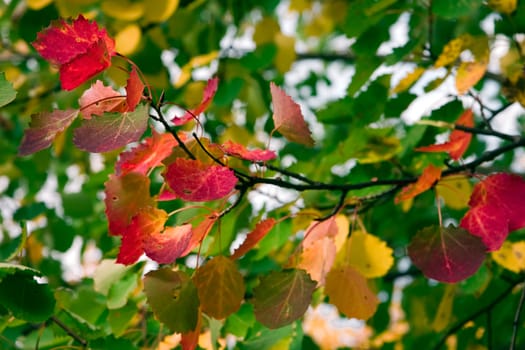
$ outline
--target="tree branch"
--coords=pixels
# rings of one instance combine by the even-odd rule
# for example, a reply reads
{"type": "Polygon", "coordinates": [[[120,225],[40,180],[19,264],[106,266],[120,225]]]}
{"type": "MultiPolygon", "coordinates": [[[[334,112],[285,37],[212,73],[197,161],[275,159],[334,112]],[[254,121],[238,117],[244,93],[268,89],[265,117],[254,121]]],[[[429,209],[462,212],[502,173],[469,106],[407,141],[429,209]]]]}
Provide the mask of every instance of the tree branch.
{"type": "Polygon", "coordinates": [[[522,290],[520,298],[513,322],[513,329],[510,347],[509,350],[514,350],[516,345],[517,337],[518,332],[519,322],[525,299],[525,283],[522,287],[522,290]]]}

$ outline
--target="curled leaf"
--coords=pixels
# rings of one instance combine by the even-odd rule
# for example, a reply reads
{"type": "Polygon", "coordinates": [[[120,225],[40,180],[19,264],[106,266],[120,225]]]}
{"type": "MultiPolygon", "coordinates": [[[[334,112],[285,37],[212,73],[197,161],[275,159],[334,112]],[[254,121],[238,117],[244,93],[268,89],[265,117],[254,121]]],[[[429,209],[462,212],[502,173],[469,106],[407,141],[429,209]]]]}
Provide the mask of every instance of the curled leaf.
{"type": "Polygon", "coordinates": [[[440,179],[441,175],[441,169],[431,164],[425,168],[420,176],[416,182],[405,187],[402,190],[395,198],[395,204],[405,200],[413,198],[418,195],[428,190],[440,179]]]}
{"type": "Polygon", "coordinates": [[[217,91],[219,79],[216,77],[209,80],[205,88],[203,93],[203,97],[201,103],[194,109],[185,113],[182,117],[173,119],[174,124],[178,126],[183,125],[197,117],[206,110],[211,103],[216,92],[217,91]]]}
{"type": "Polygon", "coordinates": [[[244,146],[240,144],[231,141],[227,141],[220,146],[226,154],[254,162],[263,162],[271,160],[276,158],[277,156],[275,152],[270,150],[261,150],[259,149],[249,150],[244,146]]]}

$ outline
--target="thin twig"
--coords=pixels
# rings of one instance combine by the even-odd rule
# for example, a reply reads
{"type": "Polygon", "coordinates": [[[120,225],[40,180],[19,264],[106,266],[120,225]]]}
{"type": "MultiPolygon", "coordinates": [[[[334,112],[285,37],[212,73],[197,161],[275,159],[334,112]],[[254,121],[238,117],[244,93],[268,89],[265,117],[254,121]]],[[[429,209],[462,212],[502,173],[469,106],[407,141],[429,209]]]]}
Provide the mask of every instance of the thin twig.
{"type": "Polygon", "coordinates": [[[179,146],[188,156],[191,159],[195,160],[196,158],[186,146],[182,140],[180,138],[177,133],[168,123],[164,117],[160,107],[154,104],[150,105],[155,111],[158,115],[158,117],[155,117],[150,115],[151,118],[159,122],[164,126],[165,130],[173,135],[177,142],[179,146]]]}
{"type": "Polygon", "coordinates": [[[60,320],[55,316],[51,316],[51,320],[61,328],[70,336],[73,338],[78,342],[85,348],[88,344],[87,341],[82,338],[72,330],[60,320]]]}
{"type": "Polygon", "coordinates": [[[520,298],[513,322],[513,329],[511,341],[509,350],[514,350],[516,345],[517,337],[518,332],[519,322],[525,299],[525,284],[522,286],[522,290],[520,298]]]}

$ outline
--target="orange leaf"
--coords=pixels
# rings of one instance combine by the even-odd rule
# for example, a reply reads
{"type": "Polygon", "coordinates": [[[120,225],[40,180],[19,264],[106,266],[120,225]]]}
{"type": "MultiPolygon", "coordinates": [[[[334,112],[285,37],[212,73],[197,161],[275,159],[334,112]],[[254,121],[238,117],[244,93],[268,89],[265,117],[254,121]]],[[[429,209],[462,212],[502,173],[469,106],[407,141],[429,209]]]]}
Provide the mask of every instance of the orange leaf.
{"type": "Polygon", "coordinates": [[[337,217],[333,216],[323,221],[313,221],[307,229],[302,243],[303,247],[307,248],[314,244],[317,241],[325,237],[333,237],[337,235],[339,228],[336,222],[336,218],[337,217]]]}
{"type": "Polygon", "coordinates": [[[405,187],[402,190],[395,198],[395,204],[405,200],[413,198],[418,195],[426,191],[432,187],[441,177],[441,169],[431,164],[426,167],[421,175],[416,182],[405,187]]]}
{"type": "Polygon", "coordinates": [[[307,248],[303,250],[300,257],[300,261],[297,268],[306,270],[312,279],[316,281],[321,285],[324,285],[326,276],[332,267],[335,261],[336,251],[336,246],[332,237],[325,237],[316,241],[307,248]]]}
{"type": "Polygon", "coordinates": [[[268,218],[258,223],[252,232],[249,233],[246,238],[243,242],[234,252],[231,256],[232,259],[236,259],[244,255],[258,243],[261,239],[265,237],[268,232],[273,228],[276,222],[274,218],[268,218]]]}
{"type": "Polygon", "coordinates": [[[462,62],[458,68],[456,76],[456,87],[459,94],[464,94],[472,87],[482,78],[485,73],[487,69],[488,63],[487,61],[473,61],[471,62],[462,62]]]}

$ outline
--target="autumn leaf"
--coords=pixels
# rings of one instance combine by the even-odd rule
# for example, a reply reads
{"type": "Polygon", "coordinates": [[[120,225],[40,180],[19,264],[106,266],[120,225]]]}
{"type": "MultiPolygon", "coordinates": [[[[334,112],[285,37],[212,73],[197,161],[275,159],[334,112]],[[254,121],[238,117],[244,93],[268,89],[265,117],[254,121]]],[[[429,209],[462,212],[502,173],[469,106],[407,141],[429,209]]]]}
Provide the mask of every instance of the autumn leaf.
{"type": "Polygon", "coordinates": [[[56,110],[52,112],[46,112],[34,114],[31,117],[31,121],[27,130],[26,128],[19,150],[18,155],[23,156],[28,155],[49,147],[58,134],[64,131],[74,120],[77,116],[79,111],[77,110],[70,109],[64,111],[56,110]]]}
{"type": "MultiPolygon", "coordinates": [[[[448,152],[449,156],[454,160],[459,160],[467,149],[472,138],[472,134],[461,130],[455,130],[450,134],[449,141],[442,144],[433,145],[415,148],[416,151],[425,152],[448,152]]],[[[474,125],[473,113],[471,109],[467,109],[456,121],[456,125],[468,127],[473,127],[474,125]]]]}
{"type": "Polygon", "coordinates": [[[136,107],[139,103],[141,101],[144,88],[145,87],[137,72],[137,70],[134,65],[127,80],[126,91],[126,95],[127,107],[126,111],[134,111],[136,107]]]}
{"type": "Polygon", "coordinates": [[[479,205],[470,208],[460,222],[460,226],[475,236],[480,237],[485,246],[488,251],[494,251],[498,250],[506,239],[509,233],[509,221],[506,212],[500,207],[491,203],[479,205]]]}
{"type": "Polygon", "coordinates": [[[386,242],[371,234],[357,230],[352,232],[351,236],[347,240],[345,244],[341,249],[338,255],[337,263],[341,265],[349,265],[365,277],[370,278],[382,277],[387,273],[394,263],[393,254],[393,250],[387,246],[386,242]]]}
{"type": "Polygon", "coordinates": [[[93,117],[101,116],[106,112],[121,112],[120,108],[125,101],[122,95],[109,86],[105,86],[102,81],[98,80],[85,91],[79,99],[80,111],[81,114],[84,119],[90,119],[93,117]]]}
{"type": "Polygon", "coordinates": [[[414,264],[428,277],[442,282],[453,283],[463,280],[472,275],[477,271],[483,262],[486,254],[485,246],[479,238],[472,235],[463,228],[431,226],[418,231],[408,247],[408,254],[414,264]]]}
{"type": "Polygon", "coordinates": [[[127,145],[132,142],[138,141],[147,128],[149,115],[148,116],[149,105],[140,105],[135,111],[122,113],[104,113],[104,116],[89,119],[83,121],[82,125],[75,130],[73,141],[77,147],[85,151],[97,153],[110,151],[127,145]]]}
{"type": "Polygon", "coordinates": [[[216,92],[217,91],[219,79],[216,77],[209,80],[208,81],[207,85],[204,90],[202,100],[198,106],[194,109],[185,113],[182,117],[173,119],[173,123],[177,126],[183,125],[192,120],[196,118],[208,108],[211,103],[216,92]]]}
{"type": "Polygon", "coordinates": [[[212,259],[196,270],[193,280],[197,288],[202,310],[208,315],[217,319],[223,319],[227,317],[238,310],[244,297],[245,290],[243,277],[232,260],[223,256],[217,256],[212,259]]]}
{"type": "Polygon", "coordinates": [[[143,237],[144,251],[147,256],[158,263],[167,264],[174,262],[177,258],[181,257],[188,247],[193,233],[191,223],[179,226],[171,227],[166,227],[163,232],[152,232],[149,236],[143,237]]]}
{"type": "Polygon", "coordinates": [[[492,252],[491,256],[495,262],[507,269],[515,273],[520,273],[521,271],[525,271],[525,241],[513,242],[507,242],[509,241],[503,243],[503,244],[499,250],[492,252]]]}
{"type": "Polygon", "coordinates": [[[137,173],[130,173],[122,176],[111,175],[105,185],[105,197],[104,201],[106,206],[105,212],[109,222],[109,233],[113,235],[122,235],[130,223],[132,218],[138,213],[140,209],[155,205],[149,193],[150,181],[148,177],[137,173]]]}
{"type": "Polygon", "coordinates": [[[516,10],[518,0],[488,0],[487,5],[494,10],[509,15],[516,10]]]}
{"type": "Polygon", "coordinates": [[[395,204],[405,200],[413,198],[429,189],[440,179],[441,175],[441,169],[431,164],[423,170],[423,172],[416,182],[405,187],[402,190],[395,198],[395,204]]]}
{"type": "Polygon", "coordinates": [[[151,271],[146,274],[144,278],[144,291],[146,295],[148,303],[156,316],[159,320],[173,331],[181,333],[193,331],[197,327],[199,316],[199,300],[196,287],[191,279],[182,271],[174,271],[169,268],[162,268],[162,269],[151,271]]]}
{"type": "Polygon", "coordinates": [[[455,62],[459,57],[464,48],[465,36],[461,36],[451,40],[444,46],[443,50],[434,64],[434,67],[439,68],[450,64],[455,62]]]}
{"type": "Polygon", "coordinates": [[[309,226],[305,232],[304,238],[302,244],[306,248],[310,246],[316,242],[316,241],[325,237],[332,237],[336,236],[339,230],[336,219],[336,216],[332,216],[324,221],[313,221],[309,226]]]}
{"type": "Polygon", "coordinates": [[[488,65],[488,58],[487,60],[462,62],[458,68],[456,75],[456,89],[460,95],[464,94],[478,82],[484,75],[487,69],[488,65]]]}
{"type": "Polygon", "coordinates": [[[270,85],[272,99],[273,113],[273,119],[275,127],[275,130],[279,131],[284,137],[293,142],[296,142],[308,146],[314,146],[314,141],[311,136],[311,133],[305,121],[299,105],[281,89],[272,82],[270,85]]]}
{"type": "Polygon", "coordinates": [[[137,146],[127,151],[121,153],[118,161],[115,166],[115,171],[117,175],[123,175],[132,172],[137,172],[146,175],[149,171],[151,169],[162,164],[162,161],[172,153],[173,148],[177,146],[177,142],[171,133],[159,133],[154,129],[152,129],[152,136],[145,139],[137,146]]]}
{"type": "Polygon", "coordinates": [[[314,242],[306,248],[304,248],[300,255],[300,260],[296,267],[305,270],[313,280],[317,281],[319,285],[324,285],[326,276],[331,269],[335,261],[336,253],[336,246],[332,237],[324,237],[314,242]]]}
{"type": "Polygon", "coordinates": [[[218,165],[212,165],[204,164],[200,161],[181,158],[177,158],[174,162],[169,165],[164,176],[172,191],[180,198],[187,201],[209,201],[222,198],[231,193],[237,183],[237,179],[233,171],[226,167],[218,165]]]}
{"type": "Polygon", "coordinates": [[[89,21],[81,15],[70,23],[62,19],[52,22],[50,26],[37,34],[37,38],[32,44],[42,57],[54,65],[59,66],[62,88],[66,90],[72,90],[87,80],[109,67],[111,63],[111,57],[115,55],[115,43],[113,39],[109,37],[105,29],[99,29],[97,23],[89,21]]]}
{"type": "Polygon", "coordinates": [[[438,196],[443,199],[446,206],[456,210],[463,209],[468,207],[468,203],[472,192],[472,186],[470,182],[468,177],[464,175],[455,175],[453,176],[448,176],[440,180],[436,186],[436,191],[438,196]]]}
{"type": "Polygon", "coordinates": [[[220,146],[224,152],[229,155],[254,162],[265,162],[276,158],[277,156],[275,152],[270,150],[261,150],[259,149],[249,150],[243,145],[231,141],[227,141],[220,146]]]}
{"type": "Polygon", "coordinates": [[[370,289],[365,278],[358,272],[349,266],[336,266],[326,275],[325,293],[328,297],[331,304],[335,305],[339,311],[349,318],[354,318],[366,320],[373,316],[376,311],[379,301],[374,293],[370,289]]]}
{"type": "Polygon", "coordinates": [[[281,327],[291,323],[303,315],[306,311],[311,300],[316,284],[304,270],[296,269],[277,272],[273,272],[268,275],[261,278],[259,285],[254,288],[254,298],[253,303],[255,307],[255,315],[257,320],[267,327],[273,329],[281,327]]]}
{"type": "Polygon", "coordinates": [[[210,215],[200,222],[197,226],[193,228],[193,232],[191,236],[190,241],[185,251],[180,256],[185,256],[190,253],[190,251],[197,247],[208,234],[211,230],[219,218],[217,215],[210,215]]]}
{"type": "Polygon", "coordinates": [[[276,220],[272,218],[268,218],[260,222],[255,226],[254,230],[249,233],[246,238],[243,242],[234,252],[231,256],[232,259],[237,259],[245,254],[254,247],[259,241],[265,237],[274,226],[276,224],[276,220]]]}

